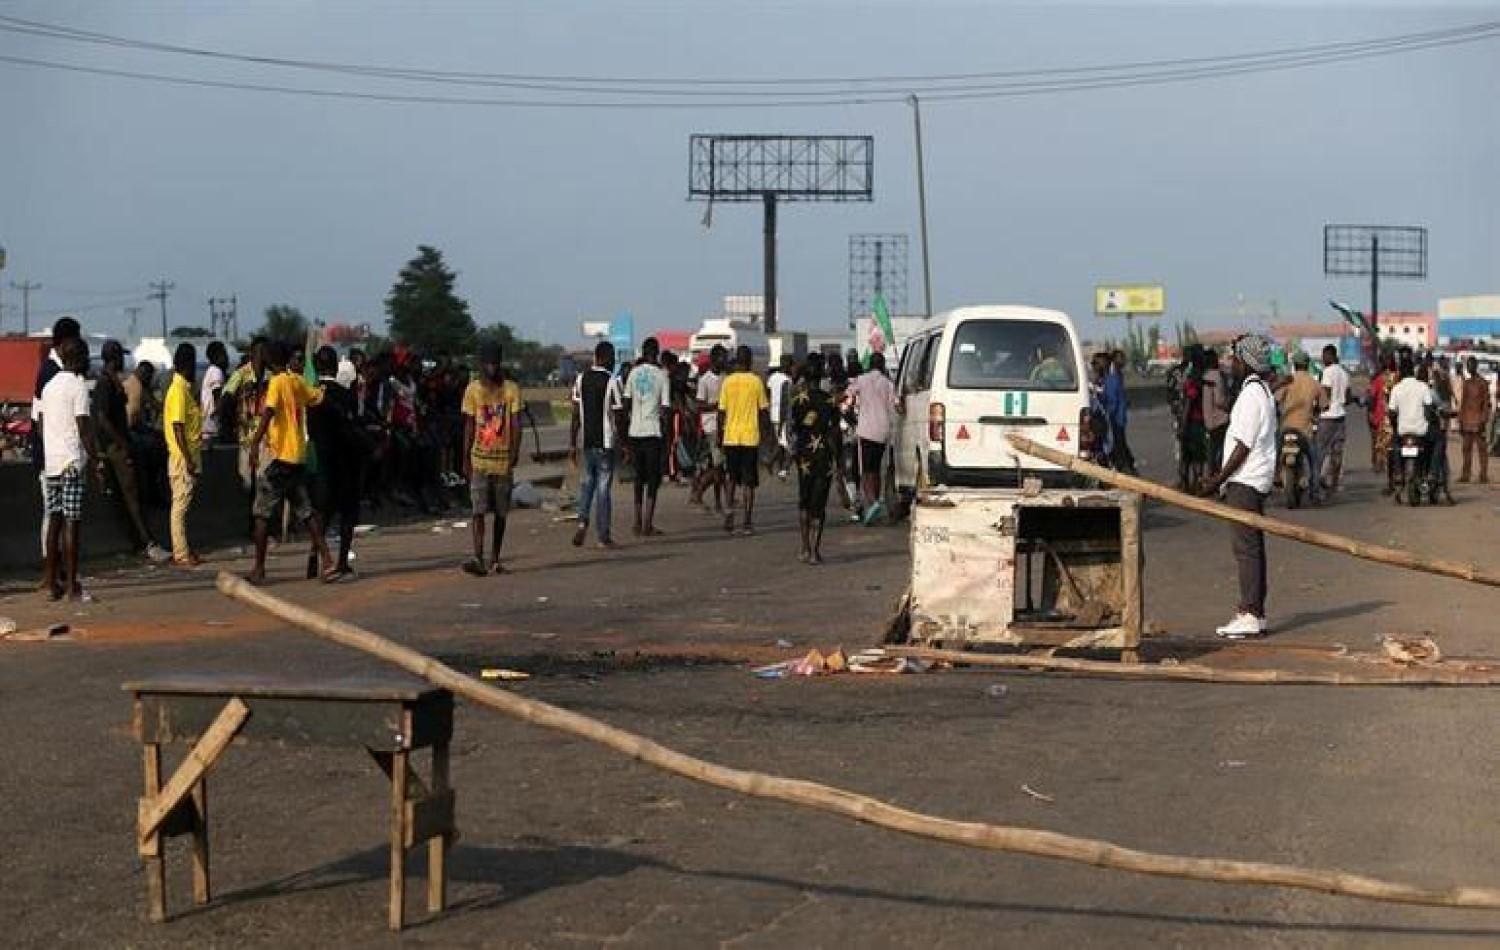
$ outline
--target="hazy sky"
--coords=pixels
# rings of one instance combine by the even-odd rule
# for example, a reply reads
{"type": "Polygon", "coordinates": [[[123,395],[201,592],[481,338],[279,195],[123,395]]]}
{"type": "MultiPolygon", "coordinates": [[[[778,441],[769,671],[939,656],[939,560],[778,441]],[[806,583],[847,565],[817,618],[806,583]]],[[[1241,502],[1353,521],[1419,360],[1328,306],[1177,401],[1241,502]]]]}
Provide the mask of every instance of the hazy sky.
{"type": "MultiPolygon", "coordinates": [[[[77,306],[91,329],[123,331],[123,305],[161,276],[177,283],[169,304],[174,323],[207,324],[207,297],[237,293],[247,330],[270,302],[294,303],[316,318],[384,323],[382,297],[419,242],[443,249],[480,324],[503,319],[529,334],[575,343],[580,321],[632,310],[639,328],[694,328],[724,293],[759,293],[761,224],[758,206],[717,206],[711,230],[701,227],[702,206],[685,201],[690,132],[868,133],[875,137],[874,203],[785,206],[781,218],[781,301],[784,329],[842,327],[847,311],[849,234],[899,231],[911,234],[910,303],[921,306],[911,111],[901,104],[785,109],[596,110],[397,105],[170,86],[0,64],[0,244],[7,248],[4,327],[17,327],[20,300],[8,281],[35,279],[34,323],[77,306]]],[[[1381,300],[1393,308],[1432,308],[1439,296],[1500,291],[1500,40],[1359,62],[1187,84],[924,106],[934,305],[1012,301],[1059,307],[1083,318],[1100,280],[1164,281],[1172,317],[1227,325],[1239,309],[1325,317],[1329,295],[1365,302],[1363,284],[1323,278],[1320,229],[1329,220],[1430,226],[1430,279],[1386,283],[1381,300]]],[[[1500,20],[1500,3],[1459,6],[1367,4],[1098,5],[910,2],[586,2],[493,3],[207,2],[94,3],[0,1],[0,13],[144,39],[246,53],[423,68],[528,74],[772,78],[976,72],[1252,52],[1500,20]]],[[[499,98],[506,90],[434,87],[239,65],[0,33],[0,54],[174,75],[353,90],[499,98]]]]}

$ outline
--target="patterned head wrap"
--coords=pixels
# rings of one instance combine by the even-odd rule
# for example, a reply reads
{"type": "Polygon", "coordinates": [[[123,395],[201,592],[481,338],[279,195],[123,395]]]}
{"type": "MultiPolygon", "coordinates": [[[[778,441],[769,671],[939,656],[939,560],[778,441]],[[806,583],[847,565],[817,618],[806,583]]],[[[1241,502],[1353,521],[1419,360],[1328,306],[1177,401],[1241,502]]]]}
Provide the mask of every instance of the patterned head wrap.
{"type": "Polygon", "coordinates": [[[1255,373],[1266,373],[1272,366],[1272,353],[1274,345],[1270,339],[1258,334],[1246,334],[1237,339],[1233,346],[1234,355],[1243,362],[1255,373]]]}

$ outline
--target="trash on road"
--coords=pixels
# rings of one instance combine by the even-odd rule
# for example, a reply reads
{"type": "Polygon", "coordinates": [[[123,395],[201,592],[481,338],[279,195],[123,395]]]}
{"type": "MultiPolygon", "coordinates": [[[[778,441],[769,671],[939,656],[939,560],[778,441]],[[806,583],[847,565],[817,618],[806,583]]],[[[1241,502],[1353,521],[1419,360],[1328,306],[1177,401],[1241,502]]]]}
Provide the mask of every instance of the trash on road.
{"type": "Polygon", "coordinates": [[[13,619],[6,617],[0,617],[0,637],[7,636],[13,633],[18,629],[18,625],[13,619]]]}
{"type": "Polygon", "coordinates": [[[1000,698],[1005,696],[1008,692],[1008,688],[1006,684],[993,684],[986,688],[986,695],[995,698],[1000,698]]]}
{"type": "Polygon", "coordinates": [[[544,595],[536,597],[536,602],[540,604],[545,604],[550,602],[550,597],[544,595]]]}
{"type": "Polygon", "coordinates": [[[483,668],[480,673],[480,678],[486,680],[519,681],[530,679],[530,674],[522,671],[502,668],[483,668]]]}
{"type": "Polygon", "coordinates": [[[1022,784],[1019,789],[1027,795],[1039,801],[1047,803],[1055,803],[1056,799],[1052,796],[1035,790],[1026,784],[1022,784]]]}
{"type": "Polygon", "coordinates": [[[13,620],[11,628],[8,632],[0,632],[0,639],[18,642],[36,642],[57,639],[72,639],[68,636],[71,631],[69,624],[63,623],[53,624],[47,627],[28,630],[22,630],[16,629],[13,620]]]}
{"type": "Polygon", "coordinates": [[[778,638],[775,643],[776,646],[781,649],[792,649],[795,645],[793,641],[783,638],[778,638]]]}
{"type": "Polygon", "coordinates": [[[469,527],[469,521],[454,521],[451,526],[454,530],[461,530],[469,527]]]}
{"type": "Polygon", "coordinates": [[[1398,664],[1408,666],[1418,665],[1429,666],[1438,664],[1442,659],[1442,653],[1436,641],[1429,636],[1405,637],[1387,635],[1380,637],[1380,645],[1383,652],[1388,659],[1398,664]]]}
{"type": "Polygon", "coordinates": [[[514,507],[525,508],[539,508],[542,500],[539,492],[530,481],[520,481],[515,484],[512,490],[511,502],[514,507]]]}
{"type": "Polygon", "coordinates": [[[378,530],[378,526],[374,524],[358,524],[353,528],[355,536],[364,536],[373,533],[378,530]]]}

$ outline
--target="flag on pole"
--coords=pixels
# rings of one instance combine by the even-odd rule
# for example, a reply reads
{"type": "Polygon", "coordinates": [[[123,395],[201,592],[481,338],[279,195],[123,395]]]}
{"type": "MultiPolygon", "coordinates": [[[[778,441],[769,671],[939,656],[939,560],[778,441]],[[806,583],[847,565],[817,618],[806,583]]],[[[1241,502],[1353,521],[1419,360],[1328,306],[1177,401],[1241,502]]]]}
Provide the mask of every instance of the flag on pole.
{"type": "Polygon", "coordinates": [[[889,347],[893,348],[895,344],[894,330],[886,301],[882,293],[877,292],[872,303],[873,324],[869,342],[869,352],[864,361],[866,369],[869,364],[869,354],[883,352],[889,347]]]}

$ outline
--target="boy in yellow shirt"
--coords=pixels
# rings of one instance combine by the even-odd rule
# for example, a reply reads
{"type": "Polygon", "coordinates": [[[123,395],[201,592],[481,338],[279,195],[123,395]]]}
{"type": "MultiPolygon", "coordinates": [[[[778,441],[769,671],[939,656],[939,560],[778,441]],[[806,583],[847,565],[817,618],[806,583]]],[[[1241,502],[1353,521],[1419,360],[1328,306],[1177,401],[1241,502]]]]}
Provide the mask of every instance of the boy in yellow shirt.
{"type": "Polygon", "coordinates": [[[202,563],[202,559],[192,550],[188,541],[186,522],[201,471],[202,413],[194,388],[196,373],[196,347],[185,341],[176,348],[173,358],[173,378],[165,398],[163,410],[163,426],[169,452],[169,477],[171,492],[170,527],[173,563],[180,567],[193,567],[202,563]]]}
{"type": "Polygon", "coordinates": [[[475,576],[504,573],[500,558],[513,485],[512,474],[520,453],[521,432],[519,418],[522,408],[520,390],[514,382],[504,378],[501,346],[487,343],[479,352],[479,377],[470,382],[463,396],[461,409],[464,422],[464,473],[468,478],[472,508],[471,519],[474,556],[462,566],[465,572],[475,576]],[[484,553],[486,516],[493,517],[493,538],[491,559],[486,563],[484,553]]]}
{"type": "Polygon", "coordinates": [[[339,579],[324,537],[324,528],[310,501],[304,456],[306,451],[306,407],[321,404],[323,392],[288,370],[289,349],[284,342],[270,343],[267,362],[269,369],[262,412],[249,442],[251,472],[259,469],[259,455],[263,440],[274,456],[257,482],[253,510],[255,520],[254,537],[256,552],[255,566],[249,578],[252,583],[264,583],[269,521],[284,502],[291,504],[294,520],[306,525],[319,560],[322,580],[326,583],[339,579]]]}
{"type": "Polygon", "coordinates": [[[724,450],[726,470],[729,480],[728,505],[724,525],[726,532],[734,531],[736,489],[743,490],[744,514],[742,534],[753,534],[753,512],[755,491],[758,485],[759,449],[762,427],[769,425],[769,402],[765,386],[752,370],[753,356],[749,346],[741,345],[736,349],[735,370],[723,382],[718,401],[718,432],[724,450]]]}

